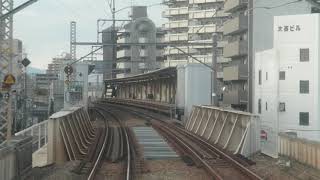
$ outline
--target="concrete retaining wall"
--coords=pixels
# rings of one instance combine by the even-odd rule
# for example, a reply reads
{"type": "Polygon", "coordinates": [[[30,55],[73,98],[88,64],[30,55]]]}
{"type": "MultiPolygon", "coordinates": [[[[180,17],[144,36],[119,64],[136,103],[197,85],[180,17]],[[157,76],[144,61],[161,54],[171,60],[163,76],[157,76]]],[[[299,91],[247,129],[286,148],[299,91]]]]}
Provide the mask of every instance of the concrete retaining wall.
{"type": "Polygon", "coordinates": [[[65,109],[51,116],[48,123],[48,163],[55,163],[60,164],[70,160],[81,160],[87,152],[89,147],[93,140],[94,135],[94,131],[87,111],[85,107],[74,107],[69,109],[65,109]]]}
{"type": "Polygon", "coordinates": [[[26,179],[26,178],[31,171],[32,165],[32,137],[20,136],[18,137],[14,137],[9,141],[0,146],[0,179],[3,180],[9,180],[22,179],[20,180],[26,179]]]}
{"type": "Polygon", "coordinates": [[[214,107],[204,106],[194,106],[191,114],[188,120],[185,125],[186,129],[193,132],[198,135],[209,141],[209,142],[229,151],[235,154],[241,154],[245,156],[248,156],[260,150],[259,131],[259,119],[251,114],[243,112],[222,109],[214,107]]]}

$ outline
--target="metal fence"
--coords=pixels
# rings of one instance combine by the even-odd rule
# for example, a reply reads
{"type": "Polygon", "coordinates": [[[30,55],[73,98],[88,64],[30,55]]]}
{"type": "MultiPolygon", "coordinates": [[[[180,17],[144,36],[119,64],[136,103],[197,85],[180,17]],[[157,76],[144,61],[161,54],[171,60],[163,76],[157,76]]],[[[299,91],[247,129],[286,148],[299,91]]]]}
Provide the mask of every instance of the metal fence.
{"type": "Polygon", "coordinates": [[[279,154],[283,156],[289,157],[289,158],[308,165],[312,167],[320,170],[320,142],[303,139],[296,137],[290,135],[286,133],[280,133],[279,136],[279,154]]]}
{"type": "Polygon", "coordinates": [[[33,140],[32,141],[32,152],[34,152],[38,150],[42,147],[47,144],[48,140],[48,132],[47,127],[48,129],[48,120],[47,120],[40,123],[34,125],[30,127],[15,134],[17,136],[32,136],[33,140]]]}

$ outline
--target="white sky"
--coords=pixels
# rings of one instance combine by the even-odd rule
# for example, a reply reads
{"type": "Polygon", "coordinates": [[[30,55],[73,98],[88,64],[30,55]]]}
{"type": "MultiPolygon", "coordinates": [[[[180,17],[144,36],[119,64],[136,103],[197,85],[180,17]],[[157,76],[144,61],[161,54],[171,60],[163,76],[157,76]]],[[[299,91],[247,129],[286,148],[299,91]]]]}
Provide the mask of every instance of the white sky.
{"type": "MultiPolygon", "coordinates": [[[[39,1],[20,12],[14,16],[14,37],[23,41],[23,44],[29,58],[32,62],[31,66],[43,69],[46,69],[48,63],[50,63],[52,58],[58,55],[62,52],[69,52],[70,21],[77,21],[77,41],[96,41],[97,18],[111,18],[110,10],[107,4],[108,0],[39,0],[39,1]]],[[[148,16],[159,26],[165,21],[161,16],[161,12],[163,11],[163,7],[159,5],[150,7],[148,7],[148,16]]],[[[159,3],[163,0],[133,0],[133,5],[150,5],[159,3]]],[[[131,0],[116,0],[117,9],[123,8],[131,5],[131,0]]],[[[90,52],[88,48],[78,48],[77,56],[80,57],[90,52]]],[[[129,13],[129,9],[118,13],[116,18],[127,18],[129,13]]],[[[28,0],[14,0],[16,6],[28,0]]],[[[106,24],[105,27],[111,26],[110,24],[106,24]]]]}

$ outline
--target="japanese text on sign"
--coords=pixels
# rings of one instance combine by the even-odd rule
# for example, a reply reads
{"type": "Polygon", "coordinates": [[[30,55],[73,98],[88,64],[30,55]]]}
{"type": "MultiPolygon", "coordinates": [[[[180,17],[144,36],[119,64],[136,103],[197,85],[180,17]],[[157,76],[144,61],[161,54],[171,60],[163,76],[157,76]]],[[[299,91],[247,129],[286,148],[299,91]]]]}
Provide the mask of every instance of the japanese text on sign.
{"type": "Polygon", "coordinates": [[[301,29],[300,25],[291,25],[289,26],[278,26],[278,32],[292,32],[301,31],[301,29]]]}

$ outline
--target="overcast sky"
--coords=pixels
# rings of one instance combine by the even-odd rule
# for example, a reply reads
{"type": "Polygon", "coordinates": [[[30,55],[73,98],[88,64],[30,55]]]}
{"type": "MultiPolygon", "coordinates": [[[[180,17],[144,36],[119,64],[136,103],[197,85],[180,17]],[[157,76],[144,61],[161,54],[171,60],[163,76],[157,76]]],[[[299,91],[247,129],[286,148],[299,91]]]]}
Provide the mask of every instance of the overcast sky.
{"type": "MultiPolygon", "coordinates": [[[[77,21],[77,37],[78,41],[96,41],[96,25],[97,18],[111,18],[110,10],[107,4],[108,0],[40,0],[14,16],[14,37],[23,41],[24,47],[29,58],[32,62],[31,66],[39,68],[46,69],[48,63],[50,63],[52,58],[66,51],[69,52],[70,21],[77,21]]],[[[161,17],[161,13],[163,10],[163,6],[158,5],[147,8],[149,16],[159,27],[166,20],[161,17]]],[[[161,3],[163,0],[133,0],[133,5],[151,5],[161,3]]],[[[132,0],[116,0],[117,8],[118,9],[131,5],[132,0]]],[[[129,10],[125,10],[118,13],[116,18],[127,18],[128,16],[129,10]]],[[[88,49],[82,48],[78,48],[77,56],[80,57],[88,53],[88,49]]],[[[15,0],[15,4],[16,6],[28,0],[15,0]]],[[[105,24],[105,27],[110,26],[110,24],[105,24]]]]}

